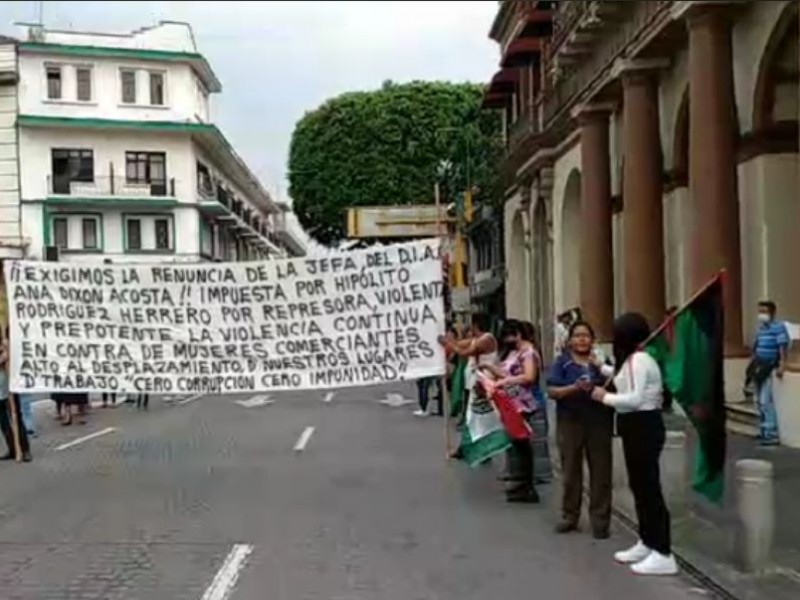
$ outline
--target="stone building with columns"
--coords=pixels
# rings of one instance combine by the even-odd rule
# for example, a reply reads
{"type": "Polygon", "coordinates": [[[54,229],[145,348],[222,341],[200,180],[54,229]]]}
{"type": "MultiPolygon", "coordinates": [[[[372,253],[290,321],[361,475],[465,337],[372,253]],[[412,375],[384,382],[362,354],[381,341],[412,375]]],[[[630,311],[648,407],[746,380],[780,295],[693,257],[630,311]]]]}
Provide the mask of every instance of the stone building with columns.
{"type": "MultiPolygon", "coordinates": [[[[726,269],[726,381],[729,403],[741,401],[743,374],[754,332],[757,301],[768,298],[777,302],[781,319],[800,324],[800,167],[798,133],[800,82],[798,1],[509,1],[500,2],[490,35],[500,46],[500,67],[485,91],[484,108],[503,111],[507,146],[503,169],[507,184],[504,218],[507,316],[531,318],[551,341],[555,314],[578,305],[593,324],[602,343],[610,341],[613,317],[626,309],[639,311],[658,324],[668,307],[681,305],[720,269],[726,269]]],[[[775,387],[785,443],[800,446],[800,353],[795,342],[791,372],[775,387]]]]}

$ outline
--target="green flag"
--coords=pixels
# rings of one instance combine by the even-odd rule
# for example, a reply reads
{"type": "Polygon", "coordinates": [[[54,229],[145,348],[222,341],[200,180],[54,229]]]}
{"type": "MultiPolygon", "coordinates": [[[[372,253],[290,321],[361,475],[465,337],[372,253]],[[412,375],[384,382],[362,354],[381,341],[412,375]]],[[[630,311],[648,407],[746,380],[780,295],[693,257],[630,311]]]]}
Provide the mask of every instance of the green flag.
{"type": "Polygon", "coordinates": [[[722,500],[724,488],[724,473],[726,450],[726,435],[723,372],[723,339],[724,327],[722,293],[723,277],[722,273],[701,290],[685,307],[671,317],[645,346],[645,350],[657,361],[661,369],[665,387],[684,410],[697,432],[699,442],[694,462],[691,485],[695,491],[717,504],[722,500]]]}

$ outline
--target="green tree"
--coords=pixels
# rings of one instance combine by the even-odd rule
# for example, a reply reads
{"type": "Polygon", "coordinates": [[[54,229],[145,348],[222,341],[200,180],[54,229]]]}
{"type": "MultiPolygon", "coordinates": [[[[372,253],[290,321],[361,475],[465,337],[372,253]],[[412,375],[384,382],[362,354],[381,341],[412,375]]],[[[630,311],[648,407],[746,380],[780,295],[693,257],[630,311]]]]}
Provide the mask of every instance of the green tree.
{"type": "Polygon", "coordinates": [[[498,197],[496,160],[501,149],[500,122],[497,115],[481,110],[482,86],[467,83],[421,82],[398,84],[386,80],[378,91],[347,93],[327,101],[317,109],[308,113],[297,123],[292,137],[289,160],[290,191],[299,220],[313,238],[324,244],[334,244],[345,236],[344,212],[347,207],[433,203],[432,189],[443,160],[450,164],[443,182],[443,201],[451,201],[466,188],[469,178],[477,201],[489,201],[498,197]]]}

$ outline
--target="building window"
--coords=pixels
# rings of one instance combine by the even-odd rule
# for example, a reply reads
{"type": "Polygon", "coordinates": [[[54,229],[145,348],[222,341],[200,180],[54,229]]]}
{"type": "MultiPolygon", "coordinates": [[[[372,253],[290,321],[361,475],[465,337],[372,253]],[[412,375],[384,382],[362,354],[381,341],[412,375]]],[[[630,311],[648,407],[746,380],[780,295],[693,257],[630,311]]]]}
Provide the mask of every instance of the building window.
{"type": "Polygon", "coordinates": [[[163,106],[165,103],[165,80],[163,72],[149,72],[150,94],[150,104],[156,106],[163,106]]]}
{"type": "Polygon", "coordinates": [[[126,250],[142,250],[141,219],[129,218],[126,222],[127,245],[126,250]]]}
{"type": "Polygon", "coordinates": [[[54,218],[52,222],[53,234],[53,239],[54,245],[60,249],[64,250],[68,249],[68,220],[65,218],[54,218]]]}
{"type": "Polygon", "coordinates": [[[121,77],[122,102],[126,104],[135,104],[137,99],[136,88],[136,70],[121,70],[121,77]]]}
{"type": "Polygon", "coordinates": [[[61,194],[71,194],[71,182],[85,182],[90,183],[94,181],[93,158],[93,151],[80,149],[52,149],[51,153],[52,179],[52,193],[61,194]]]}
{"type": "Polygon", "coordinates": [[[139,152],[126,152],[126,182],[130,184],[149,185],[152,196],[164,196],[167,194],[166,175],[166,158],[165,153],[139,152]]]}
{"type": "Polygon", "coordinates": [[[155,248],[158,250],[169,250],[171,249],[170,221],[167,219],[155,219],[155,248]]]}
{"type": "Polygon", "coordinates": [[[147,214],[140,213],[123,215],[125,232],[125,252],[155,252],[162,253],[173,252],[175,248],[175,241],[174,218],[172,214],[147,214]]]}
{"type": "Polygon", "coordinates": [[[92,100],[92,70],[88,67],[77,67],[76,70],[77,96],[77,101],[88,102],[92,100]]]}
{"type": "Polygon", "coordinates": [[[83,249],[88,250],[94,250],[98,249],[97,222],[96,218],[82,218],[82,227],[83,249]]]}
{"type": "Polygon", "coordinates": [[[47,90],[47,95],[48,99],[57,100],[62,98],[62,70],[60,66],[46,66],[47,90]]]}
{"type": "Polygon", "coordinates": [[[209,169],[206,165],[198,161],[196,166],[197,170],[197,185],[201,196],[213,198],[214,194],[214,189],[209,169]]]}

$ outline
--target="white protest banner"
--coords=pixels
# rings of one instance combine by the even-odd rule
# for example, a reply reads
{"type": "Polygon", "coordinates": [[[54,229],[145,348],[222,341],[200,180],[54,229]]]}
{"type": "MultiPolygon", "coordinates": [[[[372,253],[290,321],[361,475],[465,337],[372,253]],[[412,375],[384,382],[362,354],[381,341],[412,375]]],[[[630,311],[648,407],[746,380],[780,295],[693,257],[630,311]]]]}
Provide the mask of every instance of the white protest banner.
{"type": "Polygon", "coordinates": [[[444,374],[445,358],[436,338],[444,332],[443,284],[439,240],[424,241],[300,259],[222,264],[98,265],[15,261],[4,264],[10,315],[10,385],[17,392],[73,391],[77,392],[224,393],[370,385],[444,374]]]}

